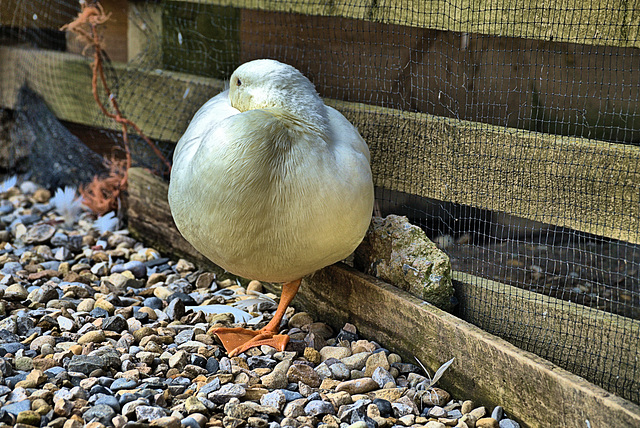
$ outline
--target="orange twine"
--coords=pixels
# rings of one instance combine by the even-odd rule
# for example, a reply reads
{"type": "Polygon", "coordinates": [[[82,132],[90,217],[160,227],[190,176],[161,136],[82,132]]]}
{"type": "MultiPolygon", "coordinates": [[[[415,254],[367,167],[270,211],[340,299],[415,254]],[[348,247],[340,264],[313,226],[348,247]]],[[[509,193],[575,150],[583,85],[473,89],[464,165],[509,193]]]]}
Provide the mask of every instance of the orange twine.
{"type": "Polygon", "coordinates": [[[64,25],[61,29],[71,31],[85,44],[83,55],[90,47],[94,48],[92,67],[92,92],[95,100],[103,114],[118,123],[122,126],[123,143],[125,154],[125,161],[119,161],[114,159],[106,161],[109,171],[109,176],[101,178],[95,177],[87,187],[81,187],[80,192],[84,200],[84,204],[97,214],[101,215],[118,208],[118,199],[121,193],[127,189],[128,170],[131,166],[131,156],[128,138],[128,127],[132,127],[137,134],[150,146],[156,155],[170,170],[171,165],[156,146],[142,131],[136,124],[122,115],[115,97],[110,90],[104,73],[102,55],[104,47],[98,27],[108,21],[112,14],[106,14],[101,4],[97,1],[89,6],[86,2],[81,3],[81,10],[77,18],[69,24],[64,25]],[[99,79],[110,103],[114,113],[110,112],[100,99],[98,91],[98,79],[99,79]]]}

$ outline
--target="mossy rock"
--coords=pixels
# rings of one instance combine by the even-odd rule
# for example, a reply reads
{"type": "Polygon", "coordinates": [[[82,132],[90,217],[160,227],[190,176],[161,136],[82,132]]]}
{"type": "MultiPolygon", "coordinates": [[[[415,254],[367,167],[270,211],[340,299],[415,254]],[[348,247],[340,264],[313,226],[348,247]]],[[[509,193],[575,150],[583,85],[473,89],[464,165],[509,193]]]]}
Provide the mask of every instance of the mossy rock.
{"type": "Polygon", "coordinates": [[[355,252],[354,263],[356,267],[366,273],[377,277],[406,291],[444,310],[451,310],[453,306],[452,299],[454,292],[452,282],[451,265],[449,257],[432,242],[426,236],[422,229],[409,223],[406,217],[390,215],[385,218],[374,217],[363,241],[355,252]]]}

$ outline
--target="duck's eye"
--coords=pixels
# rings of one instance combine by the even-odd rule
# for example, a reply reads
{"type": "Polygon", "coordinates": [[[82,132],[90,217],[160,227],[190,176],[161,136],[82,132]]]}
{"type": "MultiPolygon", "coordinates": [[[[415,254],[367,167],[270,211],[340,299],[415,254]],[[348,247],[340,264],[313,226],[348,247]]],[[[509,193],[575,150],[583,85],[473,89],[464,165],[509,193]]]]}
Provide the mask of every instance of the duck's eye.
{"type": "Polygon", "coordinates": [[[242,83],[240,79],[238,79],[237,78],[236,83],[237,86],[241,86],[242,83]]]}

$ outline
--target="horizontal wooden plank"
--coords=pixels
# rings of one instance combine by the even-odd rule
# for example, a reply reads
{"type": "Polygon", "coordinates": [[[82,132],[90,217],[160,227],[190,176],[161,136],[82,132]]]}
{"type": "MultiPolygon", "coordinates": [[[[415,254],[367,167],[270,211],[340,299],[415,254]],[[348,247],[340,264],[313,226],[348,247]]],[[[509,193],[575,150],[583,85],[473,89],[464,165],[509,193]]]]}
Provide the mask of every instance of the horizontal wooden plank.
{"type": "MultiPolygon", "coordinates": [[[[362,335],[379,341],[410,360],[417,356],[432,372],[443,362],[455,356],[456,360],[440,382],[443,387],[462,397],[472,397],[486,406],[501,405],[527,426],[544,426],[583,427],[585,418],[594,426],[635,426],[640,424],[640,408],[603,390],[531,353],[524,351],[392,286],[340,264],[323,269],[305,280],[295,303],[339,329],[346,321],[355,324],[362,335]],[[571,406],[565,406],[566,397],[571,397],[571,406]]],[[[216,269],[180,236],[173,223],[166,198],[167,184],[144,170],[133,167],[130,174],[128,205],[129,227],[136,236],[164,251],[171,251],[196,261],[203,267],[216,269]]],[[[569,310],[570,322],[593,329],[594,335],[603,333],[602,325],[584,322],[579,311],[569,310]]],[[[638,338],[636,330],[625,330],[631,347],[638,338]]],[[[516,299],[528,292],[503,285],[516,299]]],[[[461,286],[458,291],[474,298],[473,290],[461,286]]],[[[457,279],[466,284],[471,278],[456,274],[457,279]]],[[[561,311],[568,306],[556,303],[550,307],[561,311]]],[[[569,354],[578,361],[581,357],[578,352],[569,354]]],[[[537,299],[552,299],[537,295],[537,299]]]]}
{"type": "Polygon", "coordinates": [[[628,47],[640,47],[640,26],[634,3],[621,0],[610,1],[604,8],[597,4],[586,4],[578,0],[565,1],[559,0],[529,2],[521,5],[513,0],[494,0],[482,2],[467,0],[434,1],[404,0],[345,0],[326,2],[306,0],[293,2],[257,0],[179,0],[194,3],[201,3],[280,12],[298,13],[310,15],[346,17],[376,22],[458,32],[473,33],[597,45],[604,45],[628,47]]]}
{"type": "MultiPolygon", "coordinates": [[[[640,243],[640,147],[537,133],[362,104],[326,99],[327,103],[344,113],[358,128],[370,146],[375,184],[383,188],[494,211],[634,243],[640,243]]],[[[95,126],[119,129],[100,114],[91,93],[89,60],[66,53],[18,48],[0,47],[0,105],[12,108],[20,84],[24,81],[41,94],[59,119],[95,126]]],[[[195,111],[208,99],[224,87],[222,80],[156,70],[142,70],[115,64],[116,71],[121,75],[120,104],[127,117],[137,123],[145,133],[155,139],[177,142],[195,111]]]]}
{"type": "Polygon", "coordinates": [[[506,339],[520,348],[533,352],[580,376],[602,385],[606,384],[611,391],[629,399],[640,400],[640,373],[636,369],[640,355],[640,321],[620,316],[486,279],[460,272],[453,272],[454,285],[460,304],[460,311],[464,319],[486,331],[506,339]],[[496,317],[496,310],[500,310],[500,316],[496,317]]]}
{"type": "MultiPolygon", "coordinates": [[[[128,51],[129,0],[102,0],[100,2],[109,18],[104,25],[101,26],[100,31],[103,46],[109,57],[112,61],[125,62],[129,59],[128,51]]],[[[66,48],[66,52],[81,54],[85,48],[85,44],[72,32],[68,30],[65,33],[67,43],[66,48]]],[[[68,18],[68,22],[72,22],[75,18],[75,15],[68,18]]],[[[77,1],[69,0],[65,0],[69,3],[73,3],[77,4],[77,1]]],[[[30,3],[39,4],[36,1],[30,3]]]]}
{"type": "MultiPolygon", "coordinates": [[[[62,52],[16,47],[0,47],[0,106],[13,109],[20,86],[25,83],[42,96],[50,108],[59,119],[91,126],[120,130],[120,126],[105,118],[101,113],[92,95],[91,82],[91,60],[80,55],[62,52]]],[[[147,70],[131,67],[114,61],[111,65],[119,80],[110,80],[113,90],[117,90],[119,104],[125,116],[133,121],[149,136],[154,139],[177,142],[196,110],[210,98],[224,89],[224,81],[156,69],[147,70]]]]}
{"type": "MultiPolygon", "coordinates": [[[[313,16],[242,9],[240,30],[240,63],[260,58],[276,58],[295,66],[309,77],[323,97],[382,106],[396,109],[560,135],[586,137],[599,140],[640,144],[640,74],[636,72],[639,49],[555,42],[443,31],[337,17],[313,16]]],[[[189,10],[194,15],[205,11],[201,8],[189,10]]],[[[215,58],[215,48],[208,53],[215,58]]]]}
{"type": "Polygon", "coordinates": [[[609,393],[531,353],[522,350],[452,315],[438,309],[390,285],[339,264],[324,269],[305,280],[296,299],[297,303],[320,319],[329,320],[337,329],[347,322],[354,324],[363,336],[374,338],[409,360],[418,357],[432,372],[441,364],[451,358],[457,359],[440,381],[441,386],[459,397],[468,396],[488,407],[502,405],[508,414],[513,415],[527,427],[585,427],[588,420],[591,426],[640,426],[640,407],[609,393]]]}
{"type": "Polygon", "coordinates": [[[339,110],[356,126],[369,144],[372,155],[372,168],[376,185],[384,188],[504,213],[539,222],[567,227],[585,232],[640,244],[640,147],[531,132],[390,109],[369,105],[325,100],[339,110]]]}

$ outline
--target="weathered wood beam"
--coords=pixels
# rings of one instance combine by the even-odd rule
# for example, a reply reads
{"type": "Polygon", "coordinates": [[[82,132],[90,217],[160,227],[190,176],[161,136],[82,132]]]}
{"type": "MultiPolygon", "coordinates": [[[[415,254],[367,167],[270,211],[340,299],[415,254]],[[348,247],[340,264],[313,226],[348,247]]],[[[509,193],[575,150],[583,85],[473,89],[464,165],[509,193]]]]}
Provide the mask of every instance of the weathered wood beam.
{"type": "Polygon", "coordinates": [[[531,220],[565,227],[634,243],[640,243],[640,147],[538,133],[391,109],[363,104],[326,100],[331,105],[342,112],[359,130],[369,144],[372,155],[372,169],[378,187],[500,212],[531,220]]]}
{"type": "Polygon", "coordinates": [[[77,1],[69,0],[65,2],[41,2],[18,0],[3,0],[0,4],[0,25],[12,28],[58,30],[63,25],[69,22],[76,16],[80,8],[77,1]]]}
{"type": "MultiPolygon", "coordinates": [[[[339,329],[346,321],[355,324],[362,335],[381,342],[409,360],[416,356],[433,372],[438,366],[452,357],[457,359],[439,383],[458,396],[471,397],[488,406],[500,405],[526,426],[555,426],[584,428],[586,419],[594,426],[640,426],[640,407],[611,394],[531,353],[522,350],[464,321],[375,278],[360,273],[339,263],[324,269],[305,279],[295,303],[339,329]]],[[[129,228],[136,236],[161,250],[192,259],[202,266],[211,269],[212,265],[180,236],[173,224],[166,198],[168,187],[166,183],[141,169],[130,169],[128,207],[129,228]]],[[[557,331],[565,331],[573,325],[592,330],[582,334],[588,338],[603,333],[602,325],[580,319],[581,312],[570,310],[567,314],[558,316],[558,323],[565,319],[566,325],[556,325],[557,331]]],[[[538,311],[547,303],[561,313],[568,304],[537,294],[529,303],[538,307],[525,306],[522,311],[508,314],[509,320],[519,315],[521,324],[530,324],[528,309],[538,311]]],[[[502,296],[511,295],[518,299],[527,292],[499,283],[502,296]]],[[[461,286],[460,280],[467,281],[472,279],[458,273],[458,292],[473,298],[473,285],[461,286]]],[[[562,341],[566,338],[549,328],[548,341],[562,341]]],[[[637,339],[637,330],[625,330],[631,347],[637,339]]],[[[578,363],[585,357],[577,352],[568,354],[578,363]]]]}
{"type": "Polygon", "coordinates": [[[465,320],[485,330],[508,340],[519,347],[533,352],[559,365],[573,373],[598,383],[610,385],[613,392],[628,396],[629,392],[640,390],[640,373],[636,369],[640,352],[640,321],[551,297],[461,272],[453,272],[454,285],[465,320]],[[500,317],[496,316],[496,310],[500,310],[500,317]]]}
{"type": "Polygon", "coordinates": [[[484,34],[586,44],[628,47],[640,47],[640,31],[635,3],[619,0],[608,3],[606,7],[584,7],[584,3],[578,0],[564,1],[560,0],[528,2],[524,7],[513,0],[493,0],[482,2],[467,0],[433,1],[407,0],[344,0],[327,2],[307,1],[286,2],[259,0],[177,0],[185,2],[199,3],[278,12],[297,13],[322,16],[336,16],[385,23],[449,31],[484,34]]]}
{"type": "Polygon", "coordinates": [[[457,359],[440,381],[442,387],[459,396],[467,395],[488,406],[501,405],[526,426],[535,427],[550,426],[584,428],[586,419],[594,426],[637,426],[640,422],[640,407],[609,393],[577,376],[566,371],[538,356],[520,349],[462,320],[375,278],[370,277],[340,264],[323,269],[304,281],[297,298],[300,305],[320,319],[329,320],[337,328],[345,322],[353,323],[362,335],[379,341],[408,359],[418,357],[432,372],[441,364],[451,358],[457,359]]]}
{"type": "MultiPolygon", "coordinates": [[[[91,78],[91,60],[80,55],[69,53],[20,47],[0,47],[0,107],[14,108],[18,91],[22,84],[27,84],[44,98],[49,107],[59,119],[91,126],[120,130],[120,126],[102,115],[92,95],[91,78]]],[[[126,117],[132,120],[151,138],[168,141],[178,141],[196,110],[210,98],[224,89],[224,82],[220,80],[154,69],[139,69],[115,62],[111,64],[119,79],[118,98],[121,109],[126,117]]]]}

